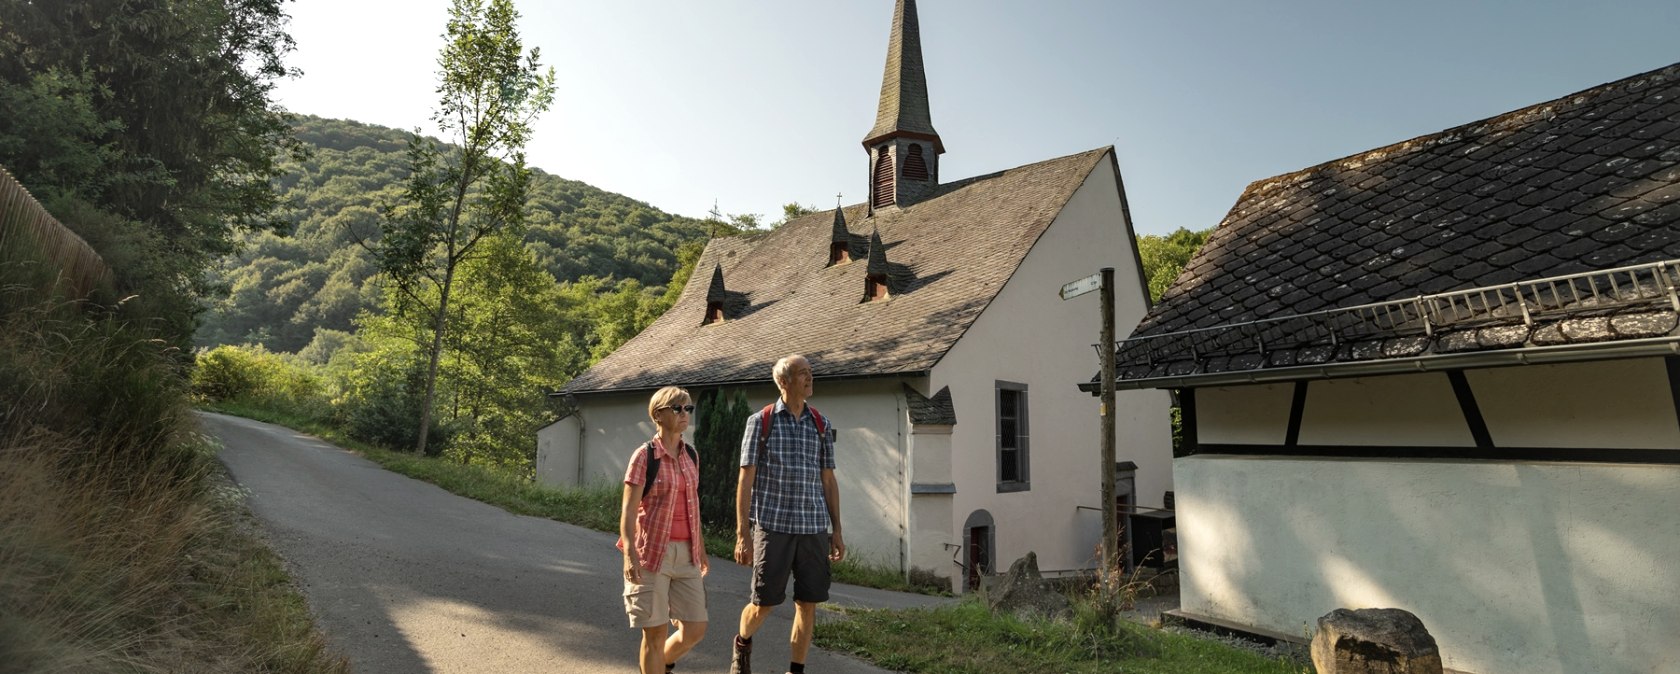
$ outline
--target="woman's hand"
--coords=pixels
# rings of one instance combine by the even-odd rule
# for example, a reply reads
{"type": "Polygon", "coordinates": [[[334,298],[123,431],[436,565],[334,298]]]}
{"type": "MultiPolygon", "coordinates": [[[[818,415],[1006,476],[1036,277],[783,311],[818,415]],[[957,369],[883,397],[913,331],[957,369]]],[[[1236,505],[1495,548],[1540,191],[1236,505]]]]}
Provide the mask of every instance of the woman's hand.
{"type": "Polygon", "coordinates": [[[623,574],[626,581],[637,584],[642,583],[642,569],[636,554],[632,549],[626,549],[624,557],[624,567],[623,574]]]}

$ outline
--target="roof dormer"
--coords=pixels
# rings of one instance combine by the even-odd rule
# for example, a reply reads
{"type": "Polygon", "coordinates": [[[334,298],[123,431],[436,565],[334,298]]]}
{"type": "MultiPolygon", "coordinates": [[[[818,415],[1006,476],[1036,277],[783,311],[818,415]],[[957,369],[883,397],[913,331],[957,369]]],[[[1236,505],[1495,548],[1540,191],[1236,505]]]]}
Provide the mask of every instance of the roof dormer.
{"type": "Polygon", "coordinates": [[[864,302],[889,299],[891,295],[890,283],[885,248],[877,229],[871,235],[867,260],[864,302]]]}
{"type": "Polygon", "coordinates": [[[851,261],[851,252],[850,248],[851,236],[844,218],[844,208],[837,202],[833,221],[828,265],[832,266],[846,263],[851,261]]]}
{"type": "Polygon", "coordinates": [[[706,302],[706,313],[703,324],[721,323],[726,320],[724,309],[724,304],[727,297],[721,265],[714,265],[712,277],[707,291],[706,302]]]}

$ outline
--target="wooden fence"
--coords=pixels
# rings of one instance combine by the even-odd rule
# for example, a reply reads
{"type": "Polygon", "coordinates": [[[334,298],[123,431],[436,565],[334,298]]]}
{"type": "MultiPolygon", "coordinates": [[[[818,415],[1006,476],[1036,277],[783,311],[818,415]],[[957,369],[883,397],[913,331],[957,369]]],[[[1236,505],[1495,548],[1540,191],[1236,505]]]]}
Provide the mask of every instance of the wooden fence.
{"type": "Polygon", "coordinates": [[[4,168],[0,168],[0,281],[7,285],[25,284],[45,296],[57,295],[69,299],[89,299],[97,292],[109,293],[113,287],[112,272],[95,250],[83,239],[50,215],[28,191],[4,168]]]}

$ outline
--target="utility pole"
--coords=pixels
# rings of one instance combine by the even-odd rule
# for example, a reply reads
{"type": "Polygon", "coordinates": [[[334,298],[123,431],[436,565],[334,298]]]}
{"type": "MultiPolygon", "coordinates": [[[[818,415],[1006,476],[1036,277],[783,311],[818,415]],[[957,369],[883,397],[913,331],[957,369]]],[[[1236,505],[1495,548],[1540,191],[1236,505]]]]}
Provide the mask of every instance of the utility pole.
{"type": "Polygon", "coordinates": [[[1112,267],[1101,268],[1102,327],[1099,348],[1101,355],[1101,464],[1103,511],[1103,561],[1105,574],[1117,572],[1121,567],[1118,548],[1118,517],[1115,494],[1116,426],[1114,417],[1116,368],[1115,355],[1114,271],[1112,267]]]}
{"type": "Polygon", "coordinates": [[[1061,299],[1066,300],[1100,289],[1102,323],[1100,341],[1097,346],[1101,359],[1101,400],[1099,413],[1101,418],[1100,470],[1102,509],[1103,514],[1102,569],[1105,578],[1110,578],[1122,567],[1118,547],[1118,518],[1115,495],[1115,435],[1116,429],[1114,417],[1116,368],[1115,354],[1114,267],[1103,267],[1099,273],[1065,284],[1060,291],[1061,299]]]}

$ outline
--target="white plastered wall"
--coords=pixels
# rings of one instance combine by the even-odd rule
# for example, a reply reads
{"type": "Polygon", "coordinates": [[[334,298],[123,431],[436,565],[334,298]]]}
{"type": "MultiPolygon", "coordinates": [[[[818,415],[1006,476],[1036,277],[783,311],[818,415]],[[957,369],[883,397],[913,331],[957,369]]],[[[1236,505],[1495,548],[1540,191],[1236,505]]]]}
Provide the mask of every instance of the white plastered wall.
{"type": "Polygon", "coordinates": [[[1641,674],[1676,671],[1680,650],[1673,636],[1680,623],[1680,533],[1680,466],[1449,461],[1321,460],[1193,455],[1176,462],[1181,611],[1289,635],[1308,637],[1317,618],[1337,608],[1395,607],[1416,613],[1438,642],[1446,667],[1481,674],[1641,674]]]}
{"type": "MultiPolygon", "coordinates": [[[[988,510],[994,521],[993,571],[1000,571],[1030,551],[1037,553],[1040,568],[1046,572],[1094,568],[1101,535],[1099,399],[1076,388],[1099,370],[1099,358],[1091,346],[1100,338],[1100,294],[1095,292],[1065,302],[1057,296],[1061,285],[1109,266],[1116,268],[1116,335],[1127,335],[1146,312],[1130,231],[1124,219],[1113,163],[1104,158],[1091,172],[995,299],[932,372],[929,393],[949,386],[957,419],[952,436],[952,473],[957,489],[953,502],[953,541],[966,540],[958,529],[975,510],[988,510]],[[1031,490],[998,493],[995,381],[1028,383],[1031,490]]],[[[1172,489],[1169,396],[1161,390],[1119,391],[1116,402],[1117,461],[1133,461],[1140,466],[1135,478],[1140,505],[1160,507],[1165,491],[1172,489]]]]}
{"type": "MultiPolygon", "coordinates": [[[[1258,629],[1305,637],[1318,617],[1338,607],[1399,607],[1415,612],[1438,640],[1447,667],[1480,674],[1601,672],[1609,674],[1679,671],[1680,650],[1671,637],[1680,622],[1680,566],[1670,562],[1680,554],[1680,465],[1462,460],[1328,459],[1200,455],[1176,461],[1182,611],[1258,629]]],[[[1496,447],[1645,448],[1680,450],[1680,429],[1660,358],[1467,371],[1466,377],[1496,447]]],[[[1462,413],[1444,374],[1421,374],[1310,382],[1300,441],[1354,447],[1472,445],[1462,413]],[[1312,435],[1317,400],[1319,432],[1312,435]]],[[[1197,390],[1198,431],[1202,437],[1255,437],[1254,428],[1286,424],[1290,384],[1205,396],[1197,390]],[[1284,421],[1264,424],[1265,415],[1279,415],[1284,421]]]]}
{"type": "Polygon", "coordinates": [[[1499,368],[1465,373],[1495,446],[1515,447],[1632,448],[1680,448],[1680,430],[1662,359],[1648,358],[1588,363],[1499,368]],[[1614,445],[1606,445],[1607,438],[1614,438],[1614,445]]]}
{"type": "Polygon", "coordinates": [[[535,471],[538,481],[543,484],[571,486],[577,484],[581,435],[580,418],[574,414],[542,428],[537,433],[537,450],[535,471]]]}

